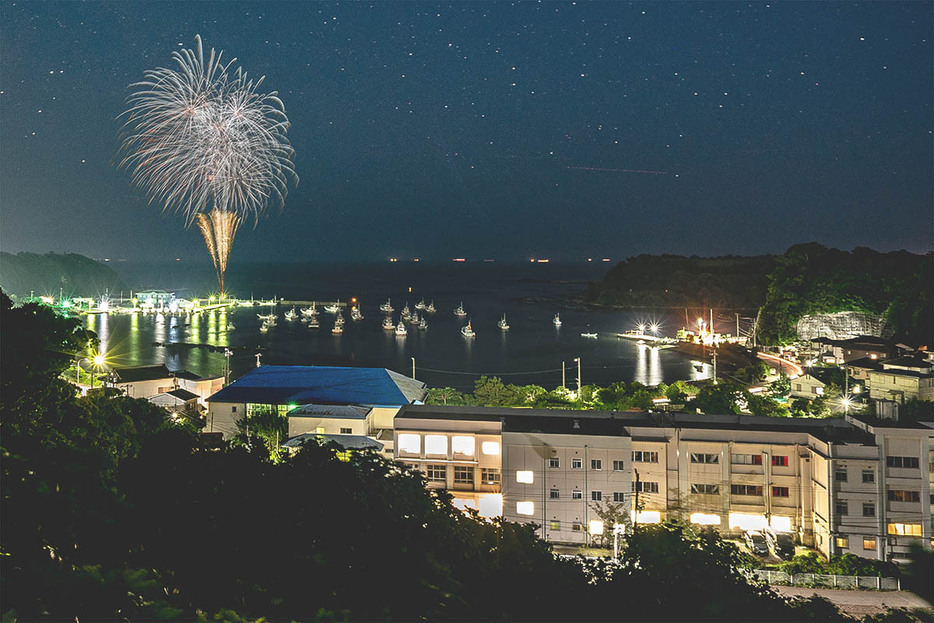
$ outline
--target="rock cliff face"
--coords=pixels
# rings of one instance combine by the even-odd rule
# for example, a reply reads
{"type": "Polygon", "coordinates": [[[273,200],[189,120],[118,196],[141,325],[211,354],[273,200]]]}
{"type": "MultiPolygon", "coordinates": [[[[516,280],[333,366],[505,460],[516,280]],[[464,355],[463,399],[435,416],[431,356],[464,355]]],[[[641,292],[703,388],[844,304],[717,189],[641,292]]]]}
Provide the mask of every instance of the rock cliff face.
{"type": "Polygon", "coordinates": [[[820,337],[839,340],[848,339],[862,335],[868,335],[877,337],[888,338],[890,333],[883,317],[876,315],[860,312],[846,311],[836,313],[807,315],[798,320],[796,328],[800,339],[808,340],[820,337]]]}

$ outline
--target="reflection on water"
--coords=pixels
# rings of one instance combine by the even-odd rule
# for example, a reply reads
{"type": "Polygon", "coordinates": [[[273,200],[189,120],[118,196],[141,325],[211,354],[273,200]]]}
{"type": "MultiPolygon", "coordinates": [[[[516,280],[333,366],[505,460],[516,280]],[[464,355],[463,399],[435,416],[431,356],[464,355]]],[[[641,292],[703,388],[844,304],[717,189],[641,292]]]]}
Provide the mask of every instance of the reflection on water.
{"type": "Polygon", "coordinates": [[[660,357],[659,347],[651,347],[645,344],[638,344],[635,376],[634,380],[639,382],[647,386],[654,386],[660,384],[664,379],[660,357]]]}

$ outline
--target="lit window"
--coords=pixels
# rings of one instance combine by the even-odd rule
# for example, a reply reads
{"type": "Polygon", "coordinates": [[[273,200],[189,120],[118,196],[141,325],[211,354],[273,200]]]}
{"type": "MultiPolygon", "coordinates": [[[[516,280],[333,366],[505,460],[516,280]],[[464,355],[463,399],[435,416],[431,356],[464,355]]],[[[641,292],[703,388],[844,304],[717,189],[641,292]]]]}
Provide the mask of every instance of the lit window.
{"type": "Polygon", "coordinates": [[[631,511],[631,518],[636,522],[642,524],[653,524],[660,523],[661,519],[660,511],[631,511]]]}
{"type": "Polygon", "coordinates": [[[769,521],[770,528],[777,532],[792,532],[792,518],[787,516],[782,516],[772,515],[769,521]]]}
{"type": "Polygon", "coordinates": [[[425,435],[425,451],[426,455],[441,456],[447,456],[447,436],[441,435],[425,435]]]}
{"type": "Polygon", "coordinates": [[[766,516],[759,514],[729,513],[729,529],[734,530],[738,529],[743,531],[756,530],[762,530],[769,526],[766,516]]]}
{"type": "Polygon", "coordinates": [[[604,525],[603,521],[599,520],[591,520],[589,523],[589,533],[592,535],[602,535],[604,530],[604,525]]]}
{"type": "Polygon", "coordinates": [[[888,534],[900,536],[914,536],[918,537],[922,536],[922,528],[921,524],[888,523],[887,530],[888,534]]]}
{"type": "Polygon", "coordinates": [[[475,442],[473,437],[467,436],[452,436],[451,441],[452,451],[456,454],[467,456],[474,456],[475,450],[475,442]]]}
{"type": "Polygon", "coordinates": [[[719,526],[721,523],[721,517],[715,514],[695,513],[690,514],[690,522],[699,525],[715,525],[719,526]]]}
{"type": "Polygon", "coordinates": [[[553,531],[560,531],[561,527],[561,522],[557,520],[551,520],[549,523],[549,529],[553,531]]]}
{"type": "Polygon", "coordinates": [[[577,532],[582,530],[582,523],[578,521],[574,521],[572,524],[572,531],[573,531],[577,532]]]}
{"type": "Polygon", "coordinates": [[[398,448],[400,453],[411,454],[420,454],[420,436],[416,434],[398,434],[398,448]]]}
{"type": "Polygon", "coordinates": [[[863,550],[875,550],[877,545],[876,539],[873,537],[864,537],[863,542],[863,550]]]}
{"type": "Polygon", "coordinates": [[[529,515],[529,516],[534,514],[534,503],[531,501],[523,501],[521,502],[517,502],[516,506],[516,510],[517,514],[522,515],[529,515]]]}
{"type": "Polygon", "coordinates": [[[499,442],[491,441],[484,441],[481,445],[481,450],[484,455],[500,455],[500,446],[499,442]]]}
{"type": "Polygon", "coordinates": [[[837,548],[845,549],[849,548],[848,537],[835,537],[835,544],[837,548]]]}
{"type": "Polygon", "coordinates": [[[529,484],[533,483],[534,479],[534,475],[532,471],[528,470],[522,470],[516,472],[516,479],[518,483],[522,483],[529,484]]]}
{"type": "Polygon", "coordinates": [[[486,494],[482,494],[479,501],[478,510],[481,517],[498,517],[502,515],[503,505],[502,495],[497,493],[490,493],[486,494]]]}

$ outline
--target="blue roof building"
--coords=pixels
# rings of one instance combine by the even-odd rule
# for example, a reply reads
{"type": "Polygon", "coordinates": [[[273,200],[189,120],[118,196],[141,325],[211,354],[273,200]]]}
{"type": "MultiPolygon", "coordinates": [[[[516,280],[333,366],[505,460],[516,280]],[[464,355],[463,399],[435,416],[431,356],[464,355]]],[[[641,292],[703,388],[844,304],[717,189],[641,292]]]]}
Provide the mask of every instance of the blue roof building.
{"type": "Polygon", "coordinates": [[[372,414],[370,429],[392,428],[392,419],[400,407],[422,401],[426,393],[425,384],[387,369],[321,366],[287,366],[265,365],[254,369],[208,398],[207,432],[223,432],[226,439],[235,434],[237,421],[259,411],[267,412],[274,410],[284,417],[292,410],[303,405],[347,405],[371,408],[372,414]]]}

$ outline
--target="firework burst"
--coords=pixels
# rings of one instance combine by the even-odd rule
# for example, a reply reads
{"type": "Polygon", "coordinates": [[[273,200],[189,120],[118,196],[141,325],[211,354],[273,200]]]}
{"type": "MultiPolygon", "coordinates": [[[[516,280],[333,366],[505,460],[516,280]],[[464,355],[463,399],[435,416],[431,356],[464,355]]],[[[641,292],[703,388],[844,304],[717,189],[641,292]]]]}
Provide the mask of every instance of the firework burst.
{"type": "Polygon", "coordinates": [[[223,274],[237,227],[243,219],[253,218],[255,224],[268,207],[283,205],[290,185],[299,182],[292,163],[294,152],[286,136],[290,125],[277,92],[260,93],[264,77],[254,81],[240,68],[232,69],[235,59],[226,62],[212,48],[206,60],[200,36],[195,37],[195,50],[186,49],[172,53],[177,68],[159,68],[145,72],[143,81],[132,84],[122,132],[123,167],[131,171],[133,183],[145,191],[151,203],[162,204],[163,210],[181,213],[187,227],[197,221],[218,272],[219,285],[223,294],[223,274]]]}

